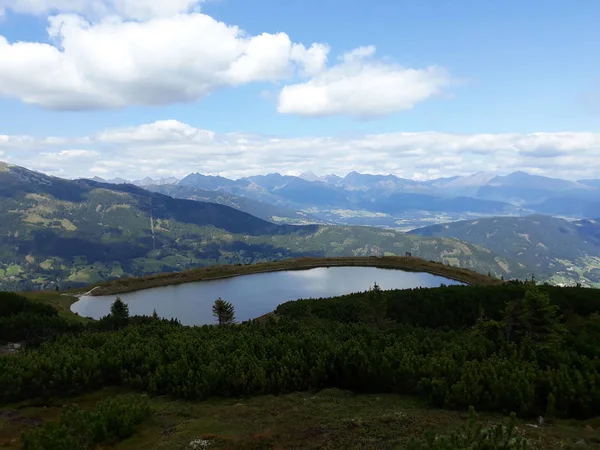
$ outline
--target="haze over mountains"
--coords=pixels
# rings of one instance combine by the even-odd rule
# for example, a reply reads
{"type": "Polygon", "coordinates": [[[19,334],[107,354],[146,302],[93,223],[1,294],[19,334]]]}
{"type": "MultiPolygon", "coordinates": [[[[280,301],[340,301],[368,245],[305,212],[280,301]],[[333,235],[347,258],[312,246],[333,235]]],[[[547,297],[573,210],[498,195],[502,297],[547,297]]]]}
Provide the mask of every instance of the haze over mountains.
{"type": "MultiPolygon", "coordinates": [[[[600,180],[572,181],[517,172],[502,176],[482,172],[467,176],[420,181],[402,178],[392,175],[375,175],[352,172],[343,177],[335,175],[318,176],[310,172],[295,176],[273,173],[234,180],[223,177],[192,173],[181,180],[163,179],[156,181],[149,178],[132,183],[148,189],[181,198],[201,199],[237,207],[267,220],[291,223],[314,223],[325,222],[341,224],[371,225],[409,229],[430,223],[498,215],[517,216],[538,213],[575,218],[594,218],[600,216],[600,180]],[[286,210],[272,210],[272,205],[286,210]]],[[[109,182],[125,182],[117,178],[109,182]]]]}

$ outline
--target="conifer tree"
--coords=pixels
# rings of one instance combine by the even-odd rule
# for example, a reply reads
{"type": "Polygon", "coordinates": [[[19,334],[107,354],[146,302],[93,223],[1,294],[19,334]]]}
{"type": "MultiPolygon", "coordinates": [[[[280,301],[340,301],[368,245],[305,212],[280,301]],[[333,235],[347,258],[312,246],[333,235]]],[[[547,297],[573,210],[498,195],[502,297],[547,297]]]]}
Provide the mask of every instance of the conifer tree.
{"type": "Polygon", "coordinates": [[[120,297],[117,297],[115,301],[111,305],[111,317],[118,319],[124,320],[129,318],[129,309],[126,303],[122,301],[120,297]]]}
{"type": "Polygon", "coordinates": [[[552,304],[547,293],[543,292],[535,285],[531,284],[524,294],[523,298],[515,300],[509,303],[505,311],[505,321],[507,329],[507,341],[513,341],[520,342],[524,337],[528,337],[534,344],[549,344],[554,342],[562,336],[564,329],[561,323],[561,318],[559,314],[559,307],[552,304]]]}
{"type": "Polygon", "coordinates": [[[387,301],[380,286],[375,282],[373,286],[369,290],[366,299],[366,322],[378,327],[381,328],[385,325],[387,313],[387,301]]]}
{"type": "Polygon", "coordinates": [[[235,322],[234,306],[231,303],[224,300],[219,297],[215,302],[212,308],[213,315],[217,320],[219,325],[226,324],[231,324],[235,322]]]}

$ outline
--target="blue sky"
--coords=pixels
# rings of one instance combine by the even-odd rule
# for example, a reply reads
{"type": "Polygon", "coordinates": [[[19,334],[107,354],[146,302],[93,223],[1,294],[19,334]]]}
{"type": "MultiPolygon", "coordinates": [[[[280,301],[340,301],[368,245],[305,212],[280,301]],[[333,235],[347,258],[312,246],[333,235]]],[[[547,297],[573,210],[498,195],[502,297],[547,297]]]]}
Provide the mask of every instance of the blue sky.
{"type": "Polygon", "coordinates": [[[190,30],[198,30],[201,22],[192,0],[172,0],[173,10],[156,0],[127,0],[133,7],[115,7],[111,0],[0,0],[5,9],[0,25],[0,35],[8,41],[0,47],[0,135],[5,135],[0,158],[66,176],[181,175],[191,170],[240,176],[272,169],[290,173],[305,169],[317,172],[355,170],[396,173],[419,178],[493,170],[523,169],[543,174],[573,178],[600,177],[600,51],[600,2],[594,1],[522,1],[386,1],[366,2],[331,0],[213,0],[200,4],[200,11],[211,18],[210,26],[198,34],[185,34],[173,19],[178,12],[190,18],[190,30]],[[139,49],[154,49],[141,30],[158,20],[168,46],[142,57],[139,49]],[[121,40],[109,42],[97,32],[110,16],[122,18],[111,32],[121,40]],[[239,48],[229,59],[211,55],[211,49],[228,39],[239,48]],[[190,138],[191,130],[208,130],[218,137],[208,141],[190,138]],[[263,45],[250,54],[246,41],[267,33],[263,45]],[[268,136],[278,136],[285,151],[269,153],[268,136]],[[117,141],[98,138],[100,132],[113,133],[120,129],[130,130],[117,141]],[[120,53],[135,56],[128,71],[118,69],[120,53]],[[218,27],[217,22],[245,30],[233,38],[218,27]],[[274,44],[276,33],[285,33],[289,49],[274,44]],[[228,155],[247,152],[234,168],[228,155]],[[382,146],[364,142],[369,135],[377,135],[382,146]],[[244,55],[250,55],[242,69],[233,63],[244,55]],[[177,147],[173,161],[165,161],[165,152],[177,147]],[[138,33],[122,31],[131,23],[139,24],[138,33]],[[350,57],[345,64],[339,59],[358,48],[364,49],[350,57]],[[239,141],[240,134],[251,135],[249,147],[239,141]],[[419,140],[404,138],[397,133],[417,133],[419,140]],[[30,48],[43,43],[57,47],[54,53],[46,47],[30,48]],[[47,143],[47,136],[62,137],[60,142],[47,143]],[[54,22],[54,37],[49,37],[49,20],[54,22]],[[140,132],[152,135],[140,145],[140,132]],[[74,19],[76,15],[89,23],[82,25],[74,19]],[[301,44],[300,54],[291,48],[301,44]]]}

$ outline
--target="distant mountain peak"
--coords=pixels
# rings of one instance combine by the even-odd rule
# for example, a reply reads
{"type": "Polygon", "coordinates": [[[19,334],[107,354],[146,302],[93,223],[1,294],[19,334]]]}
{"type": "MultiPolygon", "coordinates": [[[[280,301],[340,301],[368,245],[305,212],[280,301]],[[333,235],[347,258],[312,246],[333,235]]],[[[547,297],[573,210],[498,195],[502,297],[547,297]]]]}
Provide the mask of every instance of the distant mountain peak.
{"type": "Polygon", "coordinates": [[[304,172],[299,175],[298,177],[308,181],[319,181],[322,179],[321,178],[311,171],[307,171],[309,172],[304,172]]]}
{"type": "Polygon", "coordinates": [[[495,178],[496,174],[489,172],[481,171],[468,176],[460,177],[450,181],[447,185],[456,186],[468,186],[483,185],[487,183],[494,178],[495,178]]]}

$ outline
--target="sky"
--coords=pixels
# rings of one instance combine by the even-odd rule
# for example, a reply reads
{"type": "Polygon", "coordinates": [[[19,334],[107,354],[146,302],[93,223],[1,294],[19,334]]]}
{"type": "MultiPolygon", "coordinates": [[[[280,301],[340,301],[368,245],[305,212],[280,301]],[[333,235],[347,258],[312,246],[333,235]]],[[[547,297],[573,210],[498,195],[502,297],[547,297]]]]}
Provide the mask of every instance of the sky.
{"type": "Polygon", "coordinates": [[[475,0],[377,0],[369,3],[352,0],[0,0],[0,160],[63,177],[143,178],[182,177],[191,172],[237,177],[274,172],[293,174],[310,171],[317,174],[358,172],[395,174],[406,178],[427,179],[486,171],[504,174],[517,170],[569,179],[600,178],[600,2],[593,0],[505,0],[498,2],[475,0]]]}

